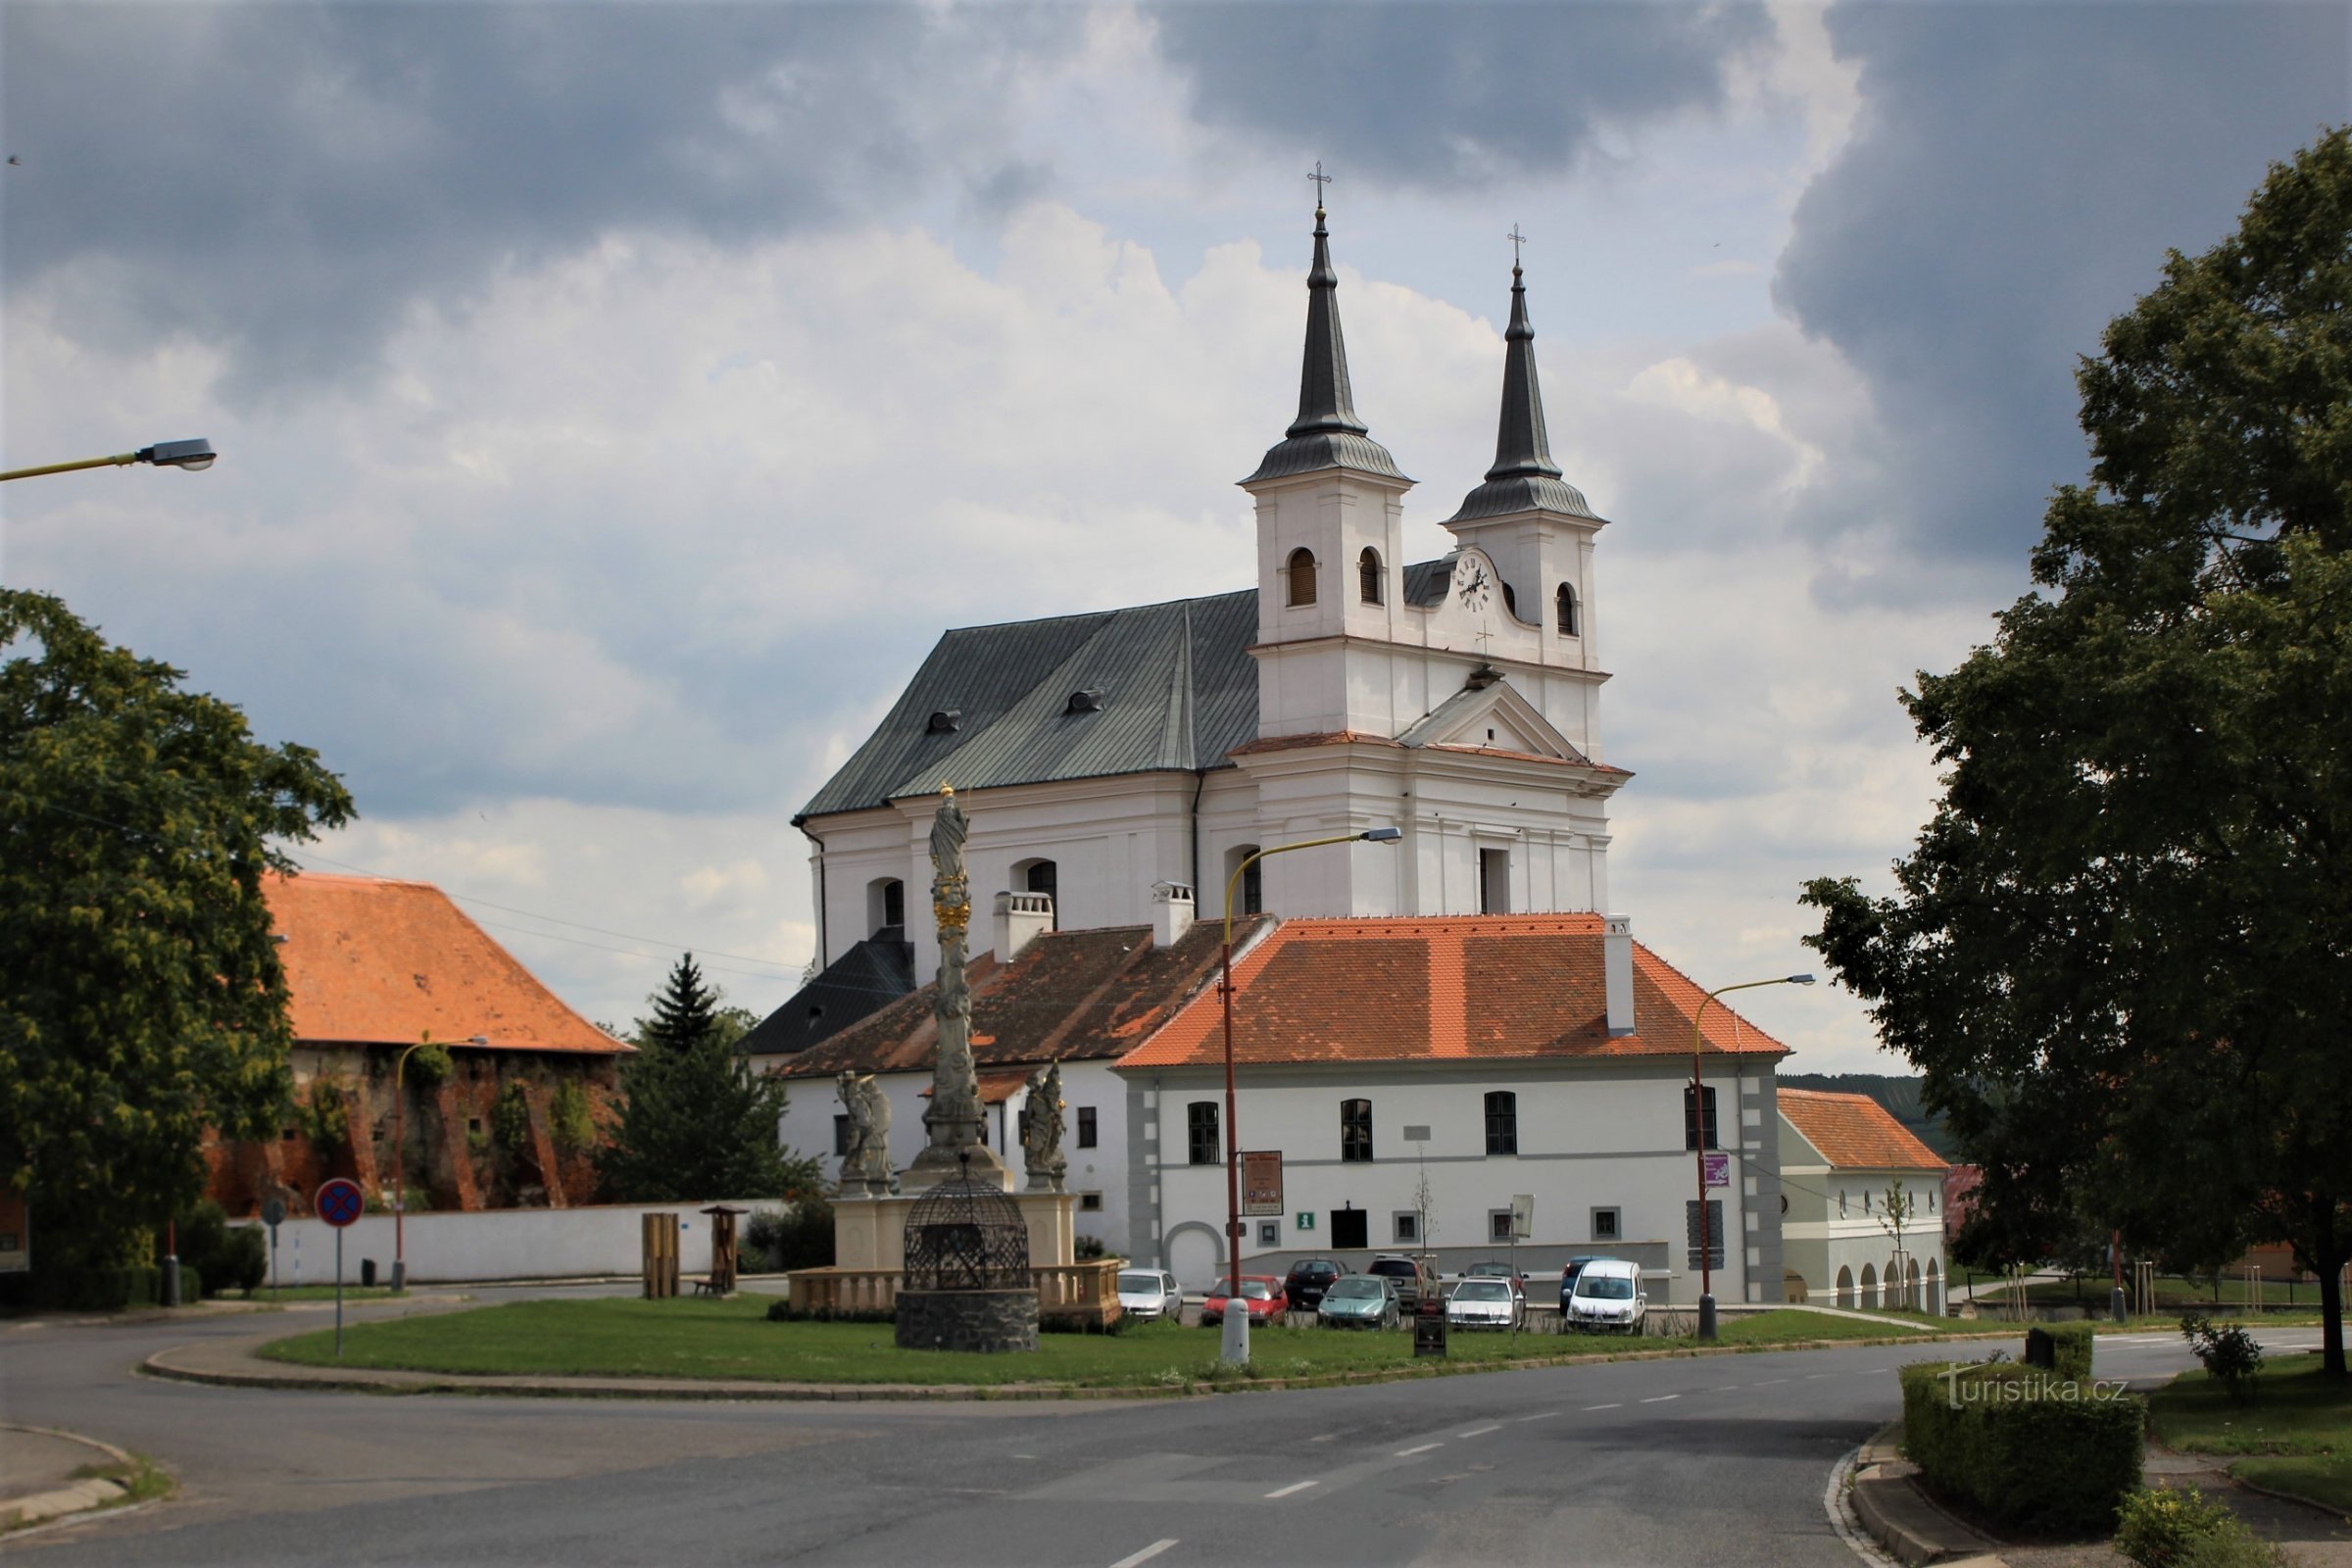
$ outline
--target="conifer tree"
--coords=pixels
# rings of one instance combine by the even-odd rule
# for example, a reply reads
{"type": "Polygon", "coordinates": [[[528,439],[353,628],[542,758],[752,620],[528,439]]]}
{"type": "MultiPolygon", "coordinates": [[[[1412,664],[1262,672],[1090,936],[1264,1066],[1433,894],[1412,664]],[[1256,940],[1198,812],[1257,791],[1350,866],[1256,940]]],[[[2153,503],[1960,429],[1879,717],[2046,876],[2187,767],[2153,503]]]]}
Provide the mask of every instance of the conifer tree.
{"type": "Polygon", "coordinates": [[[600,1156],[600,1167],[612,1197],[623,1201],[661,1202],[780,1197],[818,1185],[817,1161],[793,1155],[779,1144],[780,1120],[788,1102],[782,1082],[754,1074],[734,1049],[736,1034],[726,1026],[719,991],[707,985],[691,955],[685,955],[651,1000],[652,1016],[638,1021],[637,1051],[620,1068],[625,1102],[611,1144],[600,1156]]]}

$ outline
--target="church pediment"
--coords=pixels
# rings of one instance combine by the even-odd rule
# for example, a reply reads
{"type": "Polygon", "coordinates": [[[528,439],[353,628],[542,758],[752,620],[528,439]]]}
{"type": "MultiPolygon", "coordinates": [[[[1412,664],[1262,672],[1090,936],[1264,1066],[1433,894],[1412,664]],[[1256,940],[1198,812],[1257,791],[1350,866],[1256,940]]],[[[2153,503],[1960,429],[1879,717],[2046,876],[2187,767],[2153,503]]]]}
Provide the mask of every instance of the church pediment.
{"type": "Polygon", "coordinates": [[[1410,748],[1443,747],[1500,752],[1589,765],[1589,760],[1527,699],[1498,674],[1482,683],[1476,680],[1398,735],[1397,744],[1410,748]]]}

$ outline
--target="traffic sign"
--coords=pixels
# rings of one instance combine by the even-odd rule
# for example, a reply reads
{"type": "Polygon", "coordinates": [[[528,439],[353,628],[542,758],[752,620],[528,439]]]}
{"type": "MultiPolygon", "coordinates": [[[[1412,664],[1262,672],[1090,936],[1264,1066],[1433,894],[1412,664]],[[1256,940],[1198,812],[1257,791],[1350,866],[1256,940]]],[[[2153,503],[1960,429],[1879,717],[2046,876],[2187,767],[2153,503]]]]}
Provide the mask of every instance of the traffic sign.
{"type": "Polygon", "coordinates": [[[283,1199],[273,1196],[265,1201],[261,1210],[261,1217],[264,1223],[273,1229],[284,1221],[287,1215],[287,1206],[283,1199]]]}
{"type": "Polygon", "coordinates": [[[339,1229],[349,1226],[360,1217],[364,1209],[364,1195],[357,1183],[345,1178],[334,1178],[323,1184],[315,1195],[314,1205],[318,1216],[330,1226],[339,1229]]]}

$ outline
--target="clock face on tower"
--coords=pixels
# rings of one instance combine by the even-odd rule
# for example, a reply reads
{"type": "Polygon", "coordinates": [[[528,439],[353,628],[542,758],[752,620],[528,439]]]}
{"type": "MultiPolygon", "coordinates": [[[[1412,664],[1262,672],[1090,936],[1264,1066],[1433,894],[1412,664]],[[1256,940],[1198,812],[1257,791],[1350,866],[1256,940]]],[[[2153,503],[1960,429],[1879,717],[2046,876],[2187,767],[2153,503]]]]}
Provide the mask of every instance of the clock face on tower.
{"type": "Polygon", "coordinates": [[[1475,558],[1465,557],[1457,566],[1454,576],[1454,585],[1465,607],[1473,611],[1484,611],[1492,598],[1492,581],[1483,563],[1475,558]]]}

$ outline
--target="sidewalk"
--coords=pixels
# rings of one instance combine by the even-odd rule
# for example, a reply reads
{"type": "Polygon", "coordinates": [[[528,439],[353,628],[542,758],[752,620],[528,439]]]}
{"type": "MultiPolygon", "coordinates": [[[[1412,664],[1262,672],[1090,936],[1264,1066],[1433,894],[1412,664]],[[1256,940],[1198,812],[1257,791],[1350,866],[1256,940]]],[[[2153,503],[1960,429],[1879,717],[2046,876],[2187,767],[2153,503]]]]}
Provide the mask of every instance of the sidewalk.
{"type": "Polygon", "coordinates": [[[0,1422],[0,1533],[114,1503],[126,1495],[126,1489],[113,1480],[76,1476],[78,1470],[121,1467],[126,1474],[137,1464],[128,1454],[104,1443],[56,1430],[0,1422]]]}

